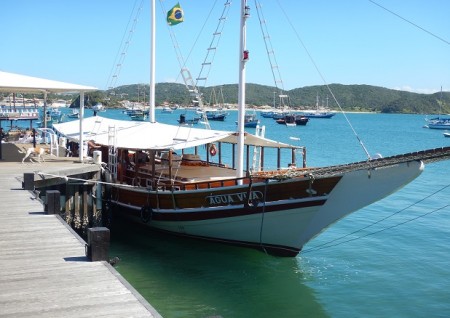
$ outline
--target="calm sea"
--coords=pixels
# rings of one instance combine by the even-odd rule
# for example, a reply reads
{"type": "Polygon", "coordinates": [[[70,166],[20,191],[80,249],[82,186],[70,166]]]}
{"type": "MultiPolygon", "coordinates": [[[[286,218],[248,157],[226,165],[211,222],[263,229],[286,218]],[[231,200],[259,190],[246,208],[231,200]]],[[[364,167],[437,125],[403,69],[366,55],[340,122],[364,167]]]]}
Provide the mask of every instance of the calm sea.
{"type": "MultiPolygon", "coordinates": [[[[423,174],[412,183],[390,197],[357,212],[335,224],[305,246],[303,252],[295,258],[277,258],[252,250],[174,237],[150,232],[118,220],[113,223],[110,255],[122,259],[116,268],[164,317],[424,317],[448,317],[450,311],[450,161],[427,165],[423,174]]],[[[307,147],[309,165],[316,166],[364,160],[366,156],[357,138],[342,113],[331,119],[313,119],[304,127],[287,127],[276,124],[273,120],[261,118],[262,124],[266,125],[266,137],[286,142],[296,142],[307,147]],[[301,138],[297,142],[289,137],[301,138]]],[[[450,138],[445,138],[442,131],[423,129],[424,115],[347,114],[349,120],[370,154],[380,153],[384,156],[450,145],[450,138]]],[[[235,129],[236,112],[231,112],[225,122],[211,122],[213,129],[235,129]]],[[[175,124],[181,110],[170,114],[156,114],[159,121],[175,124]]],[[[101,114],[113,118],[125,117],[117,109],[101,114]]]]}

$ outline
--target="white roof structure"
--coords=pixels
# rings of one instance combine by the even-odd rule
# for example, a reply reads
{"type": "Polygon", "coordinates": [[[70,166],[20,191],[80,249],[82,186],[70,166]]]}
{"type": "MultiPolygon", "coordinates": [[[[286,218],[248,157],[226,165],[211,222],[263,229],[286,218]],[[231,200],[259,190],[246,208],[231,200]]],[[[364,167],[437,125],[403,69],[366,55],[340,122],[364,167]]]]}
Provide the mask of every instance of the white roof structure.
{"type": "Polygon", "coordinates": [[[11,73],[0,71],[0,91],[9,92],[29,92],[27,93],[35,92],[49,92],[53,93],[68,92],[85,92],[98,90],[98,88],[90,86],[86,86],[62,82],[28,76],[11,73]]]}
{"type": "MultiPolygon", "coordinates": [[[[116,148],[139,149],[148,149],[159,150],[170,149],[177,150],[189,148],[214,142],[237,143],[236,133],[231,131],[208,130],[183,126],[179,126],[157,123],[117,120],[99,116],[83,118],[83,140],[94,140],[97,144],[109,145],[108,131],[109,127],[115,127],[116,131],[116,148]]],[[[75,120],[66,123],[54,124],[53,128],[62,135],[66,136],[69,140],[78,142],[80,138],[79,128],[80,124],[80,120],[75,120]]],[[[280,148],[291,148],[294,146],[263,138],[250,134],[246,134],[245,140],[245,144],[249,145],[258,146],[280,148]]]]}

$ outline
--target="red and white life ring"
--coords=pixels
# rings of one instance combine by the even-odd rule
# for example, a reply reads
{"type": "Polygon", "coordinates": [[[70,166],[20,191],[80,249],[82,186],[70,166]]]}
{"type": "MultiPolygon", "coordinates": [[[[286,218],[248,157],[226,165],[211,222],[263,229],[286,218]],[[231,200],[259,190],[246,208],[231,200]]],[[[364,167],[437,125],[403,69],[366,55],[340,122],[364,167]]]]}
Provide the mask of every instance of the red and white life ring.
{"type": "Polygon", "coordinates": [[[211,156],[215,156],[217,153],[217,148],[215,144],[211,144],[210,149],[209,147],[209,152],[211,156]]]}

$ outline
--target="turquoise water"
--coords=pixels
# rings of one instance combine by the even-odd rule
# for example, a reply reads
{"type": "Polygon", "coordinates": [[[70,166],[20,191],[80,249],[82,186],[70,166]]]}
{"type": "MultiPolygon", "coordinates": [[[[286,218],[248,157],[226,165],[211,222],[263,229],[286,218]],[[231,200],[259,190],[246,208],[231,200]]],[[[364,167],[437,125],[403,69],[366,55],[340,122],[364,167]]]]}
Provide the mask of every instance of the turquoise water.
{"type": "MultiPolygon", "coordinates": [[[[150,232],[119,220],[113,221],[111,255],[121,257],[117,270],[165,317],[410,317],[447,317],[450,312],[450,206],[450,161],[427,165],[423,174],[412,183],[390,197],[357,212],[335,224],[305,246],[303,252],[295,258],[277,258],[252,250],[179,238],[150,232]]],[[[450,138],[443,138],[442,131],[423,129],[424,115],[347,114],[348,117],[370,154],[380,153],[385,156],[407,152],[450,145],[450,138]]],[[[366,154],[341,113],[330,119],[312,119],[305,127],[287,127],[276,124],[270,119],[261,119],[267,130],[266,136],[286,142],[293,142],[289,137],[301,137],[300,143],[308,148],[308,165],[322,165],[364,160],[366,154]]],[[[214,129],[235,129],[235,112],[231,112],[225,123],[211,122],[214,129]]],[[[158,114],[158,121],[175,123],[179,115],[178,111],[172,114],[158,114]]],[[[101,114],[110,117],[121,117],[120,111],[115,110],[101,114]]]]}

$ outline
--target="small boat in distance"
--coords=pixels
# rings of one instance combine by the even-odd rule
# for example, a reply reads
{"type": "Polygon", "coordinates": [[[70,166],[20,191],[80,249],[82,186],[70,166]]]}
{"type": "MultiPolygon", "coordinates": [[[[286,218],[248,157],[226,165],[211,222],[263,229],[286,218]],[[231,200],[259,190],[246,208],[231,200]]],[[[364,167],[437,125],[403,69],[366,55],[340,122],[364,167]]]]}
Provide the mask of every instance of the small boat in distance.
{"type": "MultiPolygon", "coordinates": [[[[256,112],[252,112],[254,113],[249,113],[245,114],[244,119],[244,126],[248,128],[256,128],[257,124],[258,126],[260,122],[257,116],[256,112]]],[[[238,123],[237,121],[236,123],[238,123]]]]}
{"type": "Polygon", "coordinates": [[[208,120],[217,121],[224,121],[226,118],[228,114],[226,111],[218,109],[206,109],[204,112],[208,120]]]}
{"type": "Polygon", "coordinates": [[[163,107],[161,112],[164,113],[173,113],[174,109],[172,109],[172,108],[168,106],[165,106],[163,107]]]}
{"type": "Polygon", "coordinates": [[[440,96],[440,100],[438,101],[439,105],[439,115],[436,117],[431,119],[425,118],[426,124],[425,126],[424,124],[424,128],[435,129],[449,129],[450,131],[450,117],[443,117],[441,116],[442,112],[442,106],[443,102],[442,95],[442,85],[441,87],[440,96]]]}
{"type": "Polygon", "coordinates": [[[442,117],[436,117],[438,118],[429,119],[424,127],[426,128],[433,129],[446,129],[450,130],[450,118],[442,117]]]}
{"type": "Polygon", "coordinates": [[[72,112],[66,116],[70,118],[74,118],[78,119],[79,117],[79,109],[76,109],[72,108],[72,112]]]}
{"type": "Polygon", "coordinates": [[[186,115],[184,114],[180,114],[178,121],[180,125],[191,125],[198,124],[201,117],[196,117],[188,119],[186,119],[186,115]]]}

